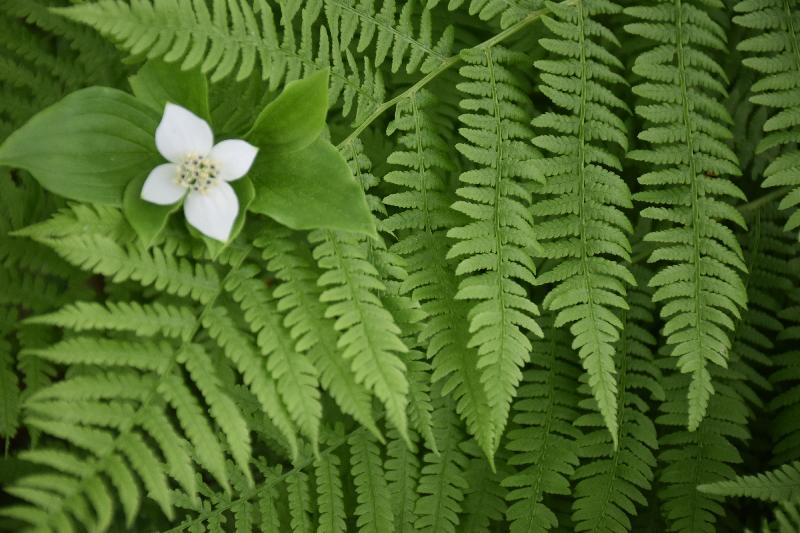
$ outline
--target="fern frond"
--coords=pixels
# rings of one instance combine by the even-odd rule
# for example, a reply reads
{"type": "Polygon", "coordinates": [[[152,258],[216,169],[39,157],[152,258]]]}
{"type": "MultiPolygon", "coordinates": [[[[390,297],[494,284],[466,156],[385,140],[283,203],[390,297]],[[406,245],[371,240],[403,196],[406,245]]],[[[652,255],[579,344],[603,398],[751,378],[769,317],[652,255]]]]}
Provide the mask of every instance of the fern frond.
{"type": "Polygon", "coordinates": [[[390,494],[381,462],[380,453],[374,438],[362,431],[353,433],[348,440],[351,453],[351,467],[357,499],[357,505],[355,511],[359,532],[372,533],[381,533],[393,530],[393,514],[390,499],[390,494]]]}
{"type": "Polygon", "coordinates": [[[698,489],[706,493],[724,496],[743,496],[765,500],[776,501],[796,502],[800,497],[800,462],[793,463],[784,465],[774,470],[754,475],[738,477],[732,480],[700,485],[698,489]]]}
{"type": "Polygon", "coordinates": [[[223,307],[215,306],[208,310],[202,319],[202,323],[210,337],[214,340],[241,375],[244,381],[259,403],[263,412],[270,418],[286,440],[287,447],[293,457],[298,454],[297,429],[286,407],[282,401],[275,382],[268,373],[263,357],[258,351],[251,340],[242,331],[223,307]]]}
{"type": "Polygon", "coordinates": [[[274,296],[263,280],[259,279],[259,269],[253,265],[246,265],[231,274],[225,288],[242,307],[245,319],[254,334],[260,351],[267,359],[267,368],[275,382],[281,398],[285,404],[294,422],[316,447],[319,437],[319,427],[322,415],[322,408],[316,370],[306,355],[295,351],[291,337],[282,322],[274,296]]]}
{"type": "Polygon", "coordinates": [[[355,107],[358,121],[383,102],[384,87],[381,73],[365,60],[363,68],[359,67],[356,55],[347,48],[356,28],[373,29],[360,34],[358,52],[370,45],[375,28],[379,27],[376,48],[376,67],[384,61],[387,43],[393,46],[395,65],[399,67],[406,49],[412,50],[407,69],[415,70],[423,56],[428,58],[425,64],[434,64],[448,51],[450,38],[445,34],[434,46],[429,27],[423,27],[421,39],[415,38],[409,17],[413,4],[407,4],[399,24],[384,20],[394,3],[387,0],[384,11],[377,15],[363,3],[343,0],[324,2],[326,13],[330,27],[318,24],[323,2],[309,3],[302,8],[299,24],[294,20],[299,6],[281,4],[280,13],[275,13],[267,1],[222,0],[214,2],[211,12],[204,2],[180,2],[176,0],[144,1],[131,4],[115,0],[102,1],[57,9],[56,12],[95,28],[131,54],[163,59],[168,62],[180,61],[183,69],[198,67],[211,74],[211,81],[218,81],[236,72],[235,78],[242,81],[259,66],[263,80],[268,80],[273,91],[281,84],[301,77],[306,73],[331,67],[331,100],[342,98],[345,116],[355,107]]]}
{"type": "Polygon", "coordinates": [[[651,280],[655,301],[664,303],[661,313],[667,320],[663,333],[681,372],[693,375],[688,387],[688,428],[696,430],[705,415],[714,388],[707,363],[726,366],[731,345],[730,333],[747,302],[746,291],[740,275],[746,270],[741,249],[727,222],[745,228],[745,219],[728,203],[728,199],[745,199],[744,193],[725,176],[740,174],[736,156],[726,143],[730,136],[731,117],[720,101],[727,99],[726,76],[713,54],[726,49],[724,28],[710,16],[717,3],[691,0],[677,3],[661,2],[657,5],[627,8],[625,12],[641,21],[625,26],[629,32],[655,44],[636,58],[633,71],[647,80],[632,89],[643,101],[635,110],[648,124],[637,136],[650,147],[629,152],[630,158],[652,165],[653,170],[638,177],[643,189],[635,198],[652,205],[642,210],[642,216],[664,223],[644,238],[661,246],[650,255],[649,262],[669,262],[651,280]]]}
{"type": "Polygon", "coordinates": [[[502,522],[507,509],[506,495],[507,491],[501,484],[506,474],[501,470],[493,471],[490,464],[481,457],[472,457],[466,467],[464,475],[468,487],[463,506],[465,516],[461,523],[460,533],[490,533],[493,523],[502,522]]]}
{"type": "Polygon", "coordinates": [[[313,527],[309,510],[312,508],[310,498],[308,483],[308,476],[301,471],[296,471],[287,477],[289,510],[291,519],[290,524],[293,532],[302,533],[311,533],[313,527]]]}
{"type": "Polygon", "coordinates": [[[421,533],[456,533],[467,483],[463,475],[467,459],[459,448],[461,433],[458,428],[458,421],[453,408],[447,401],[441,401],[434,412],[434,426],[436,433],[436,440],[440,449],[438,454],[431,452],[425,453],[417,489],[418,497],[415,508],[416,515],[415,530],[421,533]]]}
{"type": "Polygon", "coordinates": [[[310,234],[309,239],[315,245],[314,256],[323,272],[318,281],[319,285],[325,288],[320,300],[327,303],[326,316],[336,319],[335,327],[340,333],[338,344],[345,358],[349,361],[357,382],[362,383],[385,405],[388,418],[401,434],[406,435],[407,422],[406,414],[408,383],[405,373],[405,365],[398,355],[408,350],[399,337],[400,329],[374,292],[386,289],[374,267],[367,260],[365,252],[358,237],[340,232],[316,231],[310,234]]]}
{"type": "MultiPolygon", "coordinates": [[[[760,77],[751,87],[753,103],[770,109],[772,115],[763,123],[763,130],[766,134],[755,149],[758,154],[774,148],[781,148],[781,153],[770,162],[764,170],[764,180],[762,185],[766,187],[787,186],[793,188],[781,202],[781,208],[794,208],[800,203],[800,150],[796,147],[800,141],[800,100],[797,95],[800,88],[800,5],[794,0],[775,0],[764,2],[745,0],[735,4],[734,9],[739,15],[732,18],[735,23],[750,30],[749,37],[738,44],[738,50],[752,54],[741,62],[756,71],[760,77]]],[[[800,212],[794,209],[785,225],[787,230],[796,230],[800,225],[800,212]]]]}
{"type": "Polygon", "coordinates": [[[467,142],[455,146],[477,167],[460,174],[461,186],[456,192],[461,199],[451,206],[471,219],[468,224],[450,229],[446,235],[459,241],[452,246],[447,258],[460,258],[455,274],[464,276],[454,298],[475,301],[468,314],[470,338],[468,346],[477,348],[478,356],[477,366],[499,433],[503,430],[522,374],[521,369],[528,361],[531,348],[526,332],[542,337],[542,331],[533,317],[539,314],[538,307],[527,298],[527,286],[535,284],[535,266],[530,255],[538,248],[529,209],[530,194],[525,186],[543,180],[531,163],[538,153],[528,142],[532,134],[524,122],[530,114],[531,106],[514,66],[527,61],[526,57],[498,48],[489,48],[463,57],[467,64],[458,71],[465,80],[457,88],[467,97],[459,103],[465,113],[459,117],[464,127],[458,131],[467,142]]]}
{"type": "Polygon", "coordinates": [[[691,378],[683,374],[668,375],[663,382],[667,400],[660,408],[663,414],[655,421],[666,430],[659,440],[659,462],[664,465],[660,473],[662,512],[671,530],[688,533],[714,533],[717,517],[724,514],[724,508],[720,504],[721,498],[699,492],[696,488],[700,485],[734,478],[735,474],[732,465],[743,461],[735,443],[747,441],[750,435],[747,426],[748,409],[743,400],[724,378],[721,369],[712,368],[718,383],[716,394],[710,398],[707,414],[694,431],[686,431],[687,408],[686,387],[691,378]]]}
{"type": "Polygon", "coordinates": [[[432,360],[434,382],[445,379],[442,394],[453,394],[458,412],[466,421],[469,432],[475,435],[483,451],[491,461],[499,442],[498,422],[493,419],[486,391],[479,378],[477,349],[468,346],[470,337],[467,316],[469,308],[466,302],[456,300],[457,286],[455,267],[446,257],[452,243],[446,236],[446,229],[463,224],[463,219],[449,207],[455,198],[447,190],[446,175],[452,168],[448,145],[437,127],[433,110],[437,102],[428,91],[422,91],[397,104],[395,119],[389,124],[389,134],[399,132],[398,142],[400,147],[387,160],[396,167],[383,178],[386,182],[397,186],[397,190],[384,197],[384,203],[399,209],[382,222],[383,229],[397,233],[400,239],[391,249],[405,257],[408,276],[401,288],[419,302],[427,317],[423,323],[419,339],[427,348],[427,357],[432,360]]]}
{"type": "Polygon", "coordinates": [[[616,349],[616,359],[619,400],[619,445],[615,449],[601,416],[595,412],[594,398],[580,402],[591,411],[577,420],[574,425],[586,428],[578,442],[578,455],[589,460],[578,467],[573,477],[576,484],[572,518],[576,525],[576,531],[616,532],[632,530],[631,517],[636,514],[636,508],[646,506],[647,502],[645,495],[652,485],[656,463],[654,452],[658,445],[655,425],[648,416],[648,405],[651,399],[663,400],[660,382],[660,372],[654,363],[652,349],[657,341],[646,329],[653,321],[653,307],[646,285],[645,272],[639,272],[639,287],[629,290],[628,297],[629,310],[621,312],[623,327],[616,349]]]}
{"type": "Polygon", "coordinates": [[[630,261],[631,248],[626,234],[633,230],[622,209],[632,207],[630,191],[619,175],[621,165],[617,152],[627,149],[627,128],[619,116],[628,106],[609,88],[623,81],[616,71],[622,64],[608,49],[620,45],[614,33],[601,22],[605,15],[619,13],[620,7],[612,2],[587,0],[574,7],[547,3],[554,16],[542,20],[555,37],[540,39],[541,46],[553,54],[553,59],[536,61],[535,66],[542,71],[540,88],[558,109],[535,117],[533,124],[539,134],[532,142],[552,155],[539,163],[547,179],[546,185],[536,188],[538,197],[532,208],[535,214],[544,218],[536,227],[546,257],[561,259],[556,266],[539,276],[539,284],[555,284],[542,304],[557,312],[556,327],[569,323],[580,358],[589,375],[589,384],[615,445],[617,436],[617,396],[613,354],[622,324],[613,309],[626,309],[626,285],[635,281],[624,263],[630,261]]]}
{"type": "Polygon", "coordinates": [[[403,3],[399,14],[395,0],[383,0],[378,10],[377,2],[357,2],[353,0],[326,0],[326,7],[329,27],[339,27],[340,45],[345,49],[349,48],[350,41],[357,34],[358,38],[354,54],[362,55],[371,45],[374,45],[374,66],[379,69],[390,56],[391,60],[391,72],[397,72],[404,63],[406,72],[410,74],[420,70],[425,74],[448,59],[453,40],[453,27],[447,26],[438,40],[434,43],[432,32],[433,27],[431,10],[424,6],[417,6],[423,2],[410,1],[403,3]],[[416,37],[412,20],[419,20],[419,35],[416,37]]]}
{"type": "Polygon", "coordinates": [[[157,302],[142,304],[135,302],[120,301],[103,304],[92,302],[78,302],[70,304],[50,313],[33,316],[27,322],[34,324],[44,324],[66,328],[76,331],[99,330],[130,331],[140,336],[151,336],[158,334],[179,339],[188,340],[196,327],[194,311],[190,308],[157,302]]]}
{"type": "Polygon", "coordinates": [[[581,432],[573,425],[578,416],[575,407],[578,402],[577,390],[580,371],[572,362],[573,355],[565,332],[552,327],[552,318],[547,317],[544,322],[545,340],[535,343],[532,357],[533,367],[525,371],[523,382],[514,405],[513,427],[508,433],[508,465],[516,469],[503,480],[502,485],[508,489],[506,498],[509,504],[506,515],[512,533],[548,531],[558,525],[558,519],[546,500],[548,495],[570,494],[569,480],[578,464],[576,440],[581,432]]]}
{"type": "Polygon", "coordinates": [[[415,505],[417,500],[416,489],[420,473],[420,462],[417,455],[419,450],[411,433],[411,447],[406,443],[396,431],[389,431],[387,449],[387,458],[384,464],[389,490],[391,497],[395,529],[399,533],[416,533],[415,524],[416,520],[415,505]]]}
{"type": "Polygon", "coordinates": [[[317,482],[317,501],[319,509],[319,516],[318,533],[346,533],[346,519],[340,467],[342,463],[335,453],[321,455],[315,459],[315,478],[317,482]]]}
{"type": "Polygon", "coordinates": [[[137,244],[121,246],[110,237],[100,234],[85,233],[56,239],[40,240],[67,261],[76,266],[105,276],[117,283],[133,279],[144,286],[152,286],[156,289],[179,296],[190,296],[203,304],[209,302],[219,290],[219,277],[214,266],[206,263],[191,263],[183,258],[176,258],[155,247],[147,250],[137,244]]]}
{"type": "Polygon", "coordinates": [[[380,439],[380,432],[377,428],[372,413],[371,397],[367,389],[359,383],[337,344],[338,339],[333,320],[325,315],[325,305],[320,300],[322,290],[317,284],[320,273],[304,241],[300,240],[287,229],[272,224],[265,229],[264,237],[256,238],[255,245],[262,249],[262,256],[267,262],[267,266],[282,283],[275,288],[274,294],[278,301],[278,310],[285,314],[284,323],[296,343],[295,348],[298,352],[307,353],[318,372],[321,385],[329,392],[343,411],[352,416],[380,439]]]}
{"type": "Polygon", "coordinates": [[[775,442],[773,450],[774,463],[780,464],[800,459],[800,425],[797,420],[800,415],[800,358],[800,352],[796,348],[800,335],[800,294],[795,287],[789,294],[789,300],[784,304],[786,308],[778,315],[786,327],[778,336],[778,340],[786,343],[787,347],[773,359],[776,369],[768,378],[777,391],[769,405],[769,411],[774,419],[772,431],[775,442]]]}

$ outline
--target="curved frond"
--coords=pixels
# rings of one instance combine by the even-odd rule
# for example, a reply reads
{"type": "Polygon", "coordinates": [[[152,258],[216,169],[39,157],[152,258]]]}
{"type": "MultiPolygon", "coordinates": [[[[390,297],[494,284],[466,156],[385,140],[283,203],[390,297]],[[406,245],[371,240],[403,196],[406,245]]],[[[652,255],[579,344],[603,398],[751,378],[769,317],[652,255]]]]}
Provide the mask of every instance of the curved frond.
{"type": "Polygon", "coordinates": [[[630,33],[644,37],[653,45],[636,58],[633,71],[646,80],[632,89],[642,100],[635,112],[647,122],[638,136],[648,147],[629,152],[629,158],[651,165],[652,170],[638,177],[643,189],[635,199],[652,205],[642,210],[642,216],[661,222],[644,239],[661,245],[649,257],[650,262],[667,262],[651,279],[655,301],[664,303],[660,314],[667,319],[663,334],[680,371],[692,375],[688,388],[688,428],[696,430],[703,418],[714,390],[708,363],[726,367],[731,344],[730,334],[748,299],[741,275],[746,270],[741,248],[728,224],[745,227],[744,218],[730,205],[729,200],[745,199],[744,194],[727,176],[740,174],[736,156],[729,146],[731,116],[720,101],[727,98],[726,75],[714,56],[726,49],[724,28],[710,16],[719,4],[703,0],[681,1],[626,8],[625,12],[641,21],[625,26],[630,33]]]}
{"type": "Polygon", "coordinates": [[[623,81],[618,72],[622,64],[611,51],[619,45],[616,35],[604,24],[606,15],[619,13],[621,9],[617,4],[603,0],[581,0],[575,7],[547,2],[552,14],[542,20],[554,37],[540,39],[540,45],[551,53],[552,59],[538,60],[535,65],[541,72],[541,90],[556,108],[538,116],[532,122],[538,133],[532,143],[551,155],[539,163],[547,179],[545,185],[536,188],[537,198],[532,208],[534,214],[544,220],[537,221],[537,232],[546,257],[560,259],[556,265],[539,276],[539,284],[554,284],[543,303],[546,308],[556,311],[556,327],[569,324],[594,397],[615,444],[617,436],[617,395],[614,364],[614,344],[618,340],[622,325],[614,310],[626,308],[626,286],[635,282],[625,263],[629,262],[631,249],[627,234],[633,229],[623,210],[632,206],[628,185],[618,176],[621,169],[620,152],[627,149],[627,128],[621,116],[628,106],[612,89],[623,81]]]}

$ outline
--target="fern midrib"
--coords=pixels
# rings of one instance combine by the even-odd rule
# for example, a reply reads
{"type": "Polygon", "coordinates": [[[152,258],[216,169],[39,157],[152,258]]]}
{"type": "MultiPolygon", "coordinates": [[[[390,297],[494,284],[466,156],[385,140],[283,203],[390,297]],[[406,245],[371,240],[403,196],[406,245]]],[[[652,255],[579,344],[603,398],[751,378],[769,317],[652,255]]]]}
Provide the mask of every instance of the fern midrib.
{"type": "MultiPolygon", "coordinates": [[[[702,331],[703,317],[701,300],[700,233],[699,235],[700,215],[698,205],[700,198],[697,183],[698,179],[689,106],[689,99],[686,78],[686,69],[683,46],[682,0],[674,0],[676,26],[676,52],[678,63],[678,72],[683,118],[686,134],[686,143],[691,183],[693,244],[694,260],[694,296],[693,301],[695,313],[697,319],[692,327],[703,359],[703,365],[705,369],[706,356],[703,352],[704,346],[702,331]]],[[[692,417],[691,413],[693,408],[690,403],[689,408],[690,427],[692,417]]]]}
{"type": "MultiPolygon", "coordinates": [[[[493,212],[494,232],[496,251],[496,270],[495,279],[498,284],[497,303],[497,308],[500,315],[498,356],[493,369],[497,376],[495,382],[502,382],[505,374],[507,330],[509,326],[506,319],[506,294],[503,286],[504,276],[504,268],[502,226],[500,218],[500,210],[502,197],[503,163],[503,149],[502,126],[495,74],[491,48],[486,48],[484,52],[487,62],[492,99],[496,133],[495,168],[496,169],[493,212]]],[[[502,404],[493,407],[500,410],[504,420],[508,408],[502,404]]],[[[479,358],[484,359],[485,355],[479,358]]]]}
{"type": "MultiPolygon", "coordinates": [[[[380,478],[374,475],[373,466],[371,459],[373,456],[370,452],[368,440],[364,439],[360,443],[364,457],[363,465],[367,481],[367,485],[369,488],[367,496],[367,506],[371,509],[369,513],[364,515],[373,518],[366,525],[371,525],[375,533],[385,533],[377,531],[375,521],[379,514],[379,507],[378,498],[374,489],[380,478]]],[[[361,532],[367,529],[362,527],[361,532]]],[[[377,460],[380,460],[379,455],[377,460]]]]}
{"type": "MultiPolygon", "coordinates": [[[[157,394],[158,389],[162,382],[163,377],[171,375],[172,371],[177,363],[179,356],[183,353],[184,347],[191,343],[188,341],[183,343],[181,348],[175,351],[171,356],[164,370],[154,382],[146,396],[134,413],[128,420],[126,424],[121,425],[108,448],[104,452],[103,457],[93,460],[91,465],[75,484],[74,491],[68,496],[63,496],[60,500],[60,505],[57,512],[50,512],[50,518],[54,518],[65,512],[63,508],[64,504],[78,495],[84,493],[83,483],[98,476],[107,468],[105,464],[117,449],[120,442],[132,432],[140,416],[146,413],[157,394]]],[[[249,254],[250,247],[247,247],[247,253],[242,253],[238,260],[234,263],[223,281],[218,287],[214,296],[204,306],[197,318],[193,330],[188,338],[194,339],[200,331],[203,320],[223,291],[224,285],[230,275],[234,273],[249,254]]]]}
{"type": "MultiPolygon", "coordinates": [[[[447,493],[447,479],[446,474],[448,470],[448,462],[451,458],[453,451],[449,445],[446,450],[439,455],[439,467],[437,470],[437,491],[431,496],[434,496],[436,503],[434,508],[435,512],[431,515],[433,520],[432,527],[439,528],[440,520],[446,523],[447,520],[441,518],[443,511],[444,501],[448,498],[447,493]]],[[[438,529],[431,529],[431,533],[437,533],[446,529],[446,527],[438,529]]]]}
{"type": "MultiPolygon", "coordinates": [[[[597,327],[593,289],[591,281],[591,273],[588,263],[588,240],[586,234],[586,173],[585,128],[587,101],[588,85],[587,60],[585,38],[583,0],[577,0],[578,26],[581,72],[581,100],[579,114],[578,143],[579,193],[581,256],[581,269],[587,291],[587,301],[590,324],[590,329],[593,341],[592,355],[601,356],[599,348],[603,343],[597,327]]],[[[598,379],[597,387],[601,391],[604,403],[610,393],[606,387],[606,379],[598,379]]]]}
{"type": "Polygon", "coordinates": [[[556,393],[555,379],[556,375],[555,367],[557,363],[556,346],[554,335],[551,335],[549,351],[549,368],[545,368],[547,372],[548,395],[547,400],[545,422],[541,428],[544,435],[537,459],[533,464],[536,472],[531,488],[530,507],[532,511],[526,529],[527,533],[534,533],[540,530],[536,523],[536,504],[544,500],[544,490],[540,489],[544,475],[545,456],[550,444],[551,430],[555,419],[556,393]]]}
{"type": "Polygon", "coordinates": [[[618,400],[617,423],[617,446],[612,448],[612,460],[608,475],[608,487],[600,509],[598,522],[594,526],[592,531],[598,531],[607,519],[606,509],[611,501],[615,483],[618,475],[618,468],[623,449],[623,436],[622,432],[626,407],[627,385],[627,374],[629,367],[629,361],[630,353],[628,349],[629,333],[629,312],[623,309],[621,320],[624,325],[620,341],[617,346],[617,352],[620,356],[618,372],[618,400]]]}
{"type": "Polygon", "coordinates": [[[420,166],[418,174],[421,179],[421,186],[420,190],[422,194],[423,200],[422,204],[424,220],[424,228],[425,232],[432,236],[434,231],[432,227],[428,191],[429,183],[427,169],[430,167],[426,165],[427,160],[426,156],[427,152],[421,142],[422,134],[422,127],[419,109],[417,104],[416,91],[409,96],[411,103],[415,127],[415,133],[414,138],[416,142],[417,160],[420,166]]]}

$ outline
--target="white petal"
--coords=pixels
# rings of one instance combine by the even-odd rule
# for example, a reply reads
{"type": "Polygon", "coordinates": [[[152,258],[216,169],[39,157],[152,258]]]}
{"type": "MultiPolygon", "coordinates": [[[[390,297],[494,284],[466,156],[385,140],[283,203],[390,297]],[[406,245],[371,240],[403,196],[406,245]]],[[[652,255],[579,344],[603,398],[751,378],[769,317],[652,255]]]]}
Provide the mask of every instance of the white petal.
{"type": "Polygon", "coordinates": [[[226,241],[229,237],[238,213],[239,206],[237,197],[231,186],[224,182],[220,182],[204,193],[195,191],[189,193],[184,204],[184,212],[188,222],[203,234],[220,241],[226,241]]]}
{"type": "Polygon", "coordinates": [[[169,163],[156,166],[150,173],[145,181],[140,194],[141,198],[149,202],[161,205],[166,205],[173,204],[182,198],[187,189],[177,183],[175,179],[178,171],[178,165],[169,163]]]}
{"type": "Polygon", "coordinates": [[[210,152],[209,157],[217,166],[220,178],[226,181],[232,181],[240,178],[246,174],[250,168],[259,149],[242,140],[225,140],[215,145],[210,152]]]}
{"type": "Polygon", "coordinates": [[[205,156],[209,153],[213,145],[213,134],[208,123],[183,107],[167,102],[162,119],[156,130],[156,145],[160,153],[168,160],[175,163],[180,163],[187,154],[193,154],[205,156]]]}

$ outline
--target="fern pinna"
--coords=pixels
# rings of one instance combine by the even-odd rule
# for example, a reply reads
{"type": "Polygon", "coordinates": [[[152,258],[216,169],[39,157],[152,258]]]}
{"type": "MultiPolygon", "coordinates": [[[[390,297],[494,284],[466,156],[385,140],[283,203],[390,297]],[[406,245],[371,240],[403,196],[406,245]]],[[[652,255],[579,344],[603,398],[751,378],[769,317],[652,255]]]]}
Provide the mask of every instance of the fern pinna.
{"type": "Polygon", "coordinates": [[[70,531],[471,533],[568,531],[793,532],[800,529],[800,416],[798,248],[800,9],[797,0],[685,0],[646,2],[594,0],[0,0],[0,431],[5,453],[0,459],[0,531],[70,531]],[[139,206],[148,175],[124,176],[108,169],[136,154],[102,151],[107,137],[132,140],[131,152],[160,150],[156,117],[170,103],[196,116],[220,139],[244,141],[253,163],[235,186],[237,217],[226,242],[183,222],[176,204],[139,206]],[[141,110],[127,132],[99,130],[78,90],[109,95],[141,110]],[[69,191],[99,175],[126,186],[120,194],[88,199],[69,191]],[[59,111],[78,99],[84,108],[59,111]],[[54,131],[72,132],[63,144],[54,131]]]}

